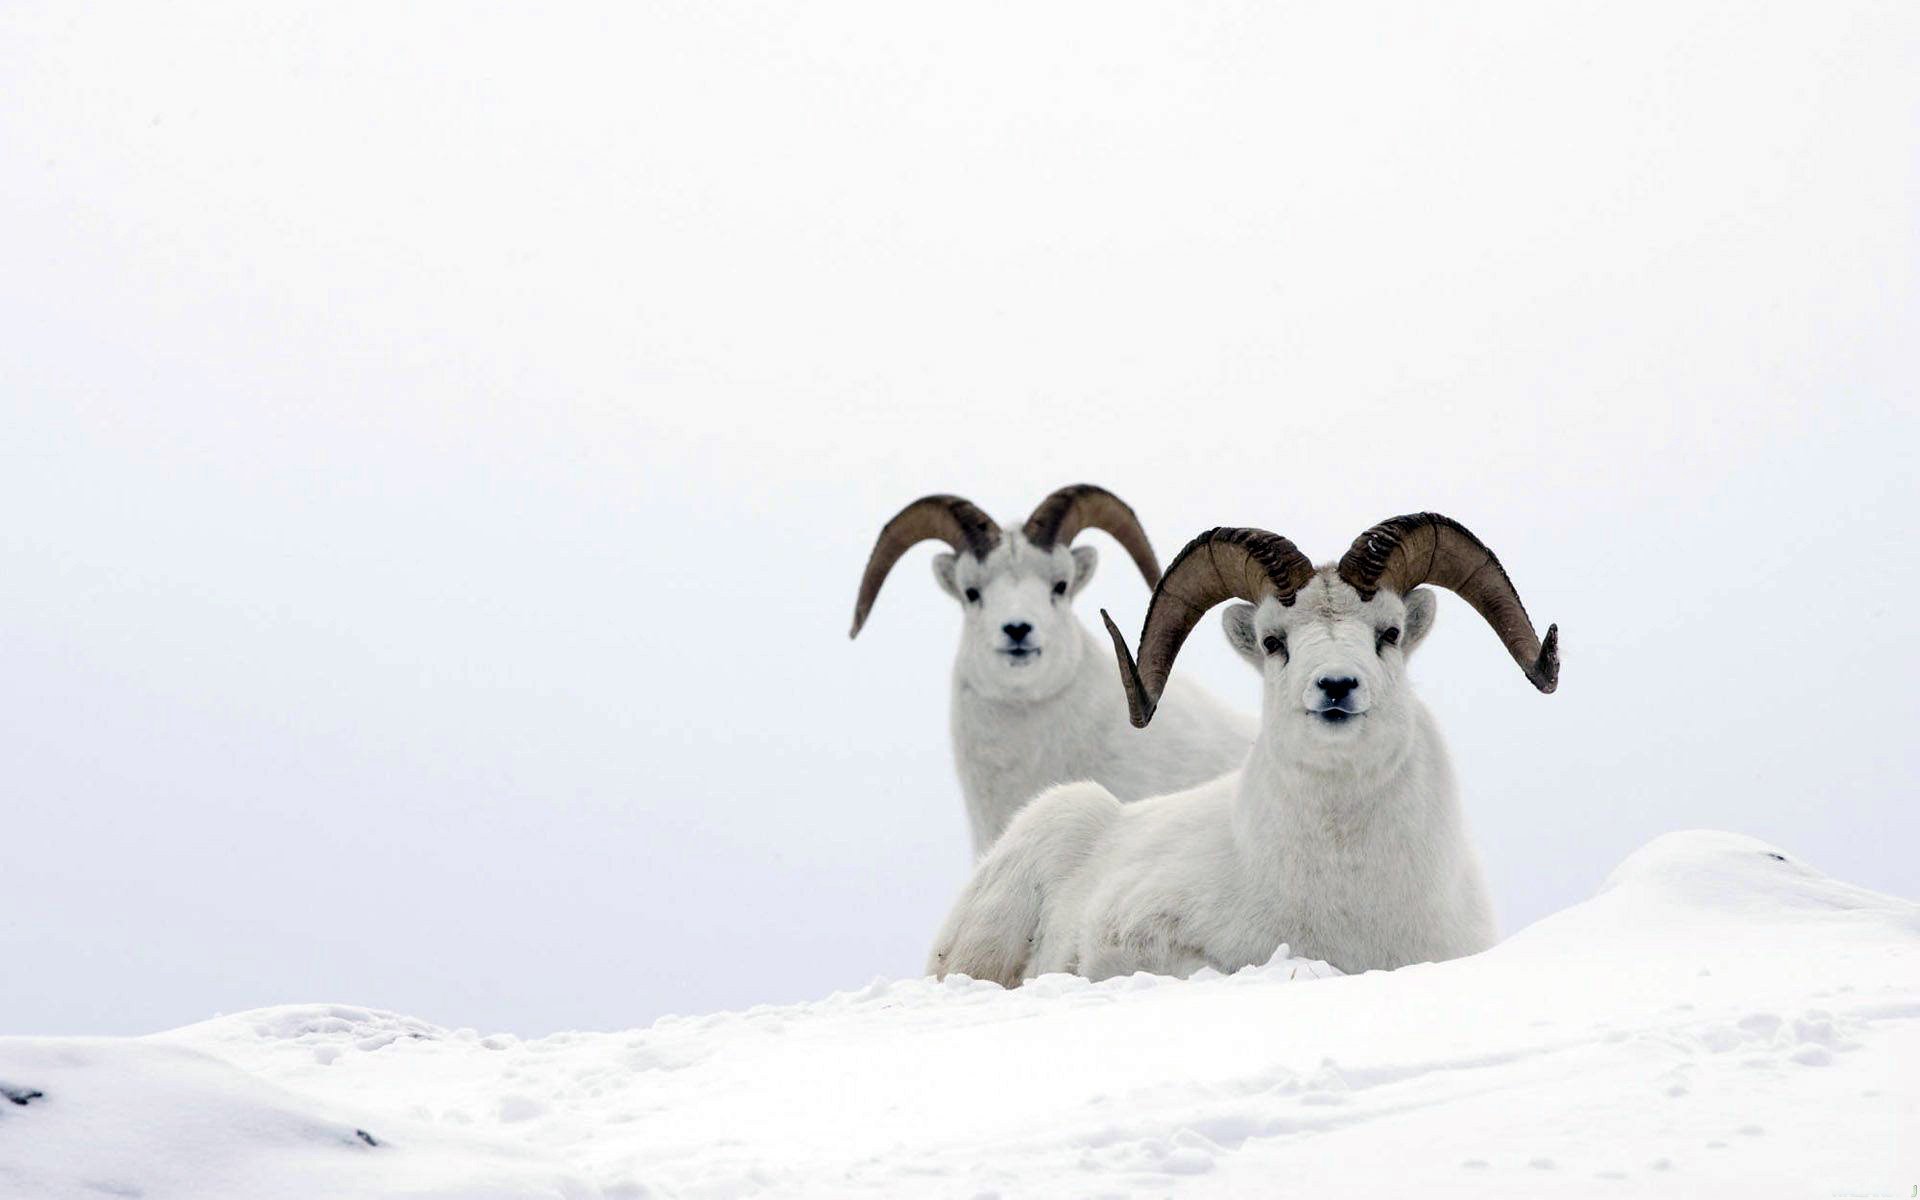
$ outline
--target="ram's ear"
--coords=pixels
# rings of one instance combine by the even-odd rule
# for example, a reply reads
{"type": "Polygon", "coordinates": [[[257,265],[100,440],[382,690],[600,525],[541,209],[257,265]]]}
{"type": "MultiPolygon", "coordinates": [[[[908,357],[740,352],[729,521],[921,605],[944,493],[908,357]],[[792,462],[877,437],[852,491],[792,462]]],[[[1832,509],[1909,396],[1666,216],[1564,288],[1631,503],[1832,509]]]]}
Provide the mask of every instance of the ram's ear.
{"type": "Polygon", "coordinates": [[[943,552],[935,555],[932,561],[932,570],[937,583],[942,590],[957,601],[961,599],[955,576],[956,554],[943,552]]]}
{"type": "Polygon", "coordinates": [[[1258,671],[1263,669],[1265,656],[1260,646],[1255,626],[1255,605],[1240,603],[1229,606],[1222,611],[1222,622],[1227,638],[1234,650],[1258,671]]]}
{"type": "Polygon", "coordinates": [[[1412,590],[1404,599],[1406,610],[1405,624],[1400,642],[1404,653],[1411,654],[1432,629],[1437,615],[1437,602],[1434,592],[1428,588],[1420,587],[1412,590]]]}
{"type": "Polygon", "coordinates": [[[1070,549],[1075,571],[1070,586],[1069,593],[1076,596],[1092,577],[1098,565],[1098,552],[1093,546],[1076,546],[1070,549]]]}

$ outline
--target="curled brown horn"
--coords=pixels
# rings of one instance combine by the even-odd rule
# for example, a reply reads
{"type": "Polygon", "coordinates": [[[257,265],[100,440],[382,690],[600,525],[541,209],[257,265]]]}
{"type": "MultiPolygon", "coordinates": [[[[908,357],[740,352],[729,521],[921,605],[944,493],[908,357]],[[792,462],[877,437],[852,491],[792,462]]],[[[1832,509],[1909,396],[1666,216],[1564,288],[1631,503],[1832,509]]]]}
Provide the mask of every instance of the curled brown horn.
{"type": "Polygon", "coordinates": [[[1204,614],[1225,599],[1238,598],[1257,604],[1269,595],[1290,607],[1315,572],[1312,564],[1289,539],[1261,529],[1224,527],[1212,529],[1193,539],[1176,557],[1154,590],[1142,632],[1137,665],[1126,641],[1104,609],[1102,614],[1116,651],[1133,725],[1144,728],[1153,716],[1182,643],[1204,614]]]}
{"type": "Polygon", "coordinates": [[[926,539],[941,539],[958,552],[970,552],[982,560],[1000,542],[1000,527],[973,503],[954,495],[934,494],[911,502],[885,524],[875,544],[862,577],[849,637],[859,634],[873,603],[892,566],[908,549],[926,539]]]}
{"type": "Polygon", "coordinates": [[[1132,508],[1111,492],[1096,485],[1082,483],[1061,488],[1049,495],[1033,512],[1022,529],[1028,541],[1043,550],[1058,544],[1069,544],[1085,528],[1098,528],[1115,538],[1129,554],[1151,588],[1160,580],[1160,568],[1148,539],[1132,508]]]}
{"type": "Polygon", "coordinates": [[[1489,623],[1528,678],[1543,694],[1555,691],[1559,667],[1557,627],[1550,624],[1544,642],[1539,638],[1510,578],[1492,551],[1458,522],[1436,513],[1417,513],[1385,520],[1358,536],[1338,565],[1338,574],[1367,600],[1383,587],[1403,596],[1423,583],[1443,587],[1461,596],[1489,623]]]}

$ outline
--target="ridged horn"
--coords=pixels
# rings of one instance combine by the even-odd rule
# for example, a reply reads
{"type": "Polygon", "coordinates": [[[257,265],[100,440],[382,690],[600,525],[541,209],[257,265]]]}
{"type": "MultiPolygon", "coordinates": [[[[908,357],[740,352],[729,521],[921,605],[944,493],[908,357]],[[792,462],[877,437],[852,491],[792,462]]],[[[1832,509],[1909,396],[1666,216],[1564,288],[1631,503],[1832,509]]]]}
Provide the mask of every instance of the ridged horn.
{"type": "Polygon", "coordinates": [[[1146,534],[1132,508],[1111,492],[1097,485],[1082,483],[1057,489],[1037,506],[1023,528],[1027,541],[1044,550],[1058,544],[1069,544],[1085,528],[1097,528],[1111,535],[1129,553],[1150,588],[1160,580],[1159,565],[1146,534]]]}
{"type": "Polygon", "coordinates": [[[1339,576],[1368,600],[1382,587],[1403,596],[1423,583],[1445,588],[1464,598],[1489,624],[1538,691],[1550,693],[1556,690],[1559,662],[1556,625],[1550,625],[1543,641],[1537,634],[1510,578],[1492,551],[1460,523],[1434,512],[1397,516],[1372,527],[1356,539],[1338,565],[1339,576]]]}
{"type": "Polygon", "coordinates": [[[1000,542],[1000,528],[988,515],[964,498],[936,493],[911,502],[885,524],[873,548],[861,581],[849,636],[856,637],[864,624],[873,603],[892,566],[909,549],[923,540],[936,539],[944,541],[957,552],[970,552],[982,560],[1000,542]]]}
{"type": "Polygon", "coordinates": [[[1104,609],[1101,614],[1114,645],[1128,702],[1132,724],[1144,728],[1152,718],[1182,644],[1204,613],[1221,602],[1235,597],[1257,604],[1270,595],[1289,607],[1315,572],[1310,560],[1287,538],[1261,529],[1221,527],[1202,533],[1181,550],[1153,592],[1140,640],[1137,664],[1122,634],[1104,609]]]}

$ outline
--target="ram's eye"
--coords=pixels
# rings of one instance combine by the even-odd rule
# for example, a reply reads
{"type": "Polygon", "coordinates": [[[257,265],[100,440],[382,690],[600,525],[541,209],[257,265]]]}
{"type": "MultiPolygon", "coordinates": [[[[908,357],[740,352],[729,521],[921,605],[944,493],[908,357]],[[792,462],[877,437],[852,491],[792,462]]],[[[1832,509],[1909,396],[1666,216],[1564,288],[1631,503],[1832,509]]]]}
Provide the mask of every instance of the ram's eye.
{"type": "Polygon", "coordinates": [[[1284,637],[1278,635],[1270,634],[1263,639],[1262,645],[1266,652],[1271,655],[1283,653],[1286,645],[1284,637]]]}
{"type": "Polygon", "coordinates": [[[1066,581],[1062,580],[1056,582],[1053,586],[1052,591],[1055,596],[1065,595],[1068,585],[1066,581]]]}
{"type": "Polygon", "coordinates": [[[1376,650],[1378,651],[1389,645],[1397,645],[1400,638],[1400,627],[1388,627],[1377,634],[1376,650]]]}
{"type": "Polygon", "coordinates": [[[980,599],[980,593],[977,588],[969,587],[964,590],[965,599],[970,603],[977,603],[980,599]]]}

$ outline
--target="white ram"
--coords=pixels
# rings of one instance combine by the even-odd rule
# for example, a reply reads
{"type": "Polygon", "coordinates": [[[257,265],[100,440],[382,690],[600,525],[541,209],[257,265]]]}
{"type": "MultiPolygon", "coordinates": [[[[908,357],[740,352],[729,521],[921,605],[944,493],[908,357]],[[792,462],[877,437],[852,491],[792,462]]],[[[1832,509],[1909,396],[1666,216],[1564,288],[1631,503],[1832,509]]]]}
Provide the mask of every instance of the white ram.
{"type": "Polygon", "coordinates": [[[1072,601],[1091,578],[1099,560],[1093,547],[1070,545],[1085,528],[1099,528],[1121,542],[1151,587],[1160,577],[1155,555],[1132,509],[1104,488],[1080,483],[1051,493],[1020,528],[1003,530],[975,505],[954,495],[934,495],[915,500],[887,523],[874,546],[860,586],[850,637],[859,633],[890,568],[906,550],[924,539],[941,539],[954,549],[933,559],[935,580],[962,607],[963,625],[951,683],[951,741],[977,854],[984,853],[1023,805],[1052,784],[1093,781],[1122,802],[1192,785],[1236,768],[1245,757],[1256,724],[1184,679],[1167,691],[1162,719],[1143,734],[1130,727],[1127,705],[1114,686],[1105,650],[1072,612],[1072,601]]]}
{"type": "Polygon", "coordinates": [[[1266,961],[1281,944],[1350,972],[1467,955],[1492,945],[1496,934],[1482,868],[1468,838],[1448,755],[1434,721],[1407,684],[1407,656],[1431,630],[1437,604],[1426,582],[1455,591],[1486,618],[1539,691],[1554,691],[1558,673],[1557,629],[1539,640],[1510,580],[1491,551],[1459,524],[1432,513],[1384,521],[1359,537],[1339,564],[1316,569],[1289,540],[1263,530],[1222,528],[1203,533],[1185,548],[1155,589],[1135,660],[1107,618],[1134,724],[1149,728],[1181,643],[1206,611],[1230,597],[1248,601],[1225,612],[1229,641],[1263,673],[1263,707],[1259,734],[1242,770],[1199,786],[1126,806],[1097,783],[1054,788],[1027,807],[979,864],[936,941],[928,969],[1015,984],[1041,973],[1071,972],[1097,979],[1137,971],[1183,975],[1205,966],[1225,972],[1266,961]]]}

